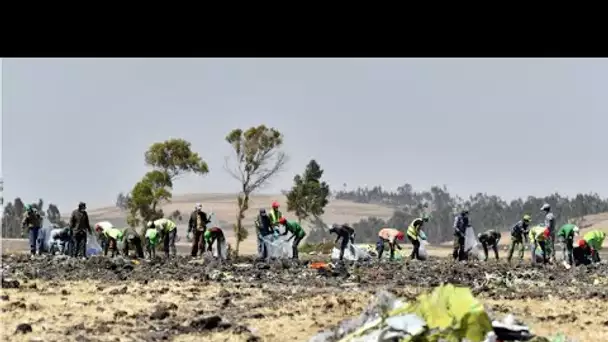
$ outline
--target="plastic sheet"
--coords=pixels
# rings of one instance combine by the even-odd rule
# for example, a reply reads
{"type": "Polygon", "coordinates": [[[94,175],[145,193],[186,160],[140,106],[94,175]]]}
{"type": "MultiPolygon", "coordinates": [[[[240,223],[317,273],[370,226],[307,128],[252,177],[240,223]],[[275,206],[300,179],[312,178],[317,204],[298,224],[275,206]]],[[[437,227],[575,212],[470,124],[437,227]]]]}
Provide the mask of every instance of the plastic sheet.
{"type": "MultiPolygon", "coordinates": [[[[221,248],[221,257],[222,259],[226,260],[228,256],[228,246],[226,241],[224,238],[224,240],[220,242],[221,248]]],[[[218,253],[217,247],[217,243],[214,243],[212,247],[212,252],[213,256],[217,258],[219,254],[218,253]]]]}
{"type": "Polygon", "coordinates": [[[427,241],[423,240],[422,240],[419,248],[418,255],[421,261],[422,260],[426,260],[428,257],[428,252],[426,248],[426,246],[428,243],[427,241]]]}
{"type": "Polygon", "coordinates": [[[473,227],[469,226],[466,230],[465,235],[465,252],[470,258],[480,260],[486,259],[485,258],[481,244],[478,240],[473,227]]]}
{"type": "Polygon", "coordinates": [[[270,258],[275,258],[279,259],[284,258],[293,258],[292,241],[287,241],[287,237],[271,235],[264,237],[264,244],[267,251],[267,256],[270,258]]]}
{"type": "Polygon", "coordinates": [[[87,234],[87,237],[86,252],[88,256],[94,255],[98,255],[102,253],[102,249],[95,235],[96,234],[87,234]]]}
{"type": "MultiPolygon", "coordinates": [[[[348,261],[354,261],[369,260],[371,257],[369,253],[365,249],[349,243],[344,253],[344,259],[348,261]]],[[[331,258],[335,260],[339,259],[340,253],[340,249],[335,247],[334,247],[332,251],[331,258]]]]}

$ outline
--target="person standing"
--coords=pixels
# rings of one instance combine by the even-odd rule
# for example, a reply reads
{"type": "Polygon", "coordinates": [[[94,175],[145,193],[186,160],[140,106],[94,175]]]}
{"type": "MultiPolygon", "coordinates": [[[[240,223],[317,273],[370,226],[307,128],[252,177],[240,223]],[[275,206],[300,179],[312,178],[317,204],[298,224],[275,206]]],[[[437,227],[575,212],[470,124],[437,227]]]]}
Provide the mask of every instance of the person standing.
{"type": "Polygon", "coordinates": [[[258,252],[258,256],[264,259],[268,257],[267,249],[265,243],[265,238],[268,236],[273,234],[272,223],[269,216],[264,208],[259,210],[259,214],[255,221],[255,224],[257,232],[258,252]]]}
{"type": "Polygon", "coordinates": [[[556,226],[556,222],[555,215],[551,211],[551,206],[546,202],[541,208],[541,212],[545,212],[545,220],[544,224],[547,229],[549,229],[549,236],[546,242],[546,248],[550,259],[554,261],[555,257],[555,248],[556,226]]]}
{"type": "Polygon", "coordinates": [[[92,230],[90,224],[88,214],[86,210],[86,205],[84,202],[80,202],[77,209],[73,211],[70,220],[69,226],[72,232],[72,243],[73,247],[72,256],[77,258],[80,254],[84,260],[86,257],[87,232],[91,233],[92,230]]]}
{"type": "Polygon", "coordinates": [[[189,220],[187,237],[189,238],[190,232],[194,235],[192,240],[191,255],[193,257],[197,257],[198,254],[203,255],[205,251],[205,245],[204,234],[207,228],[207,224],[210,223],[210,219],[206,213],[202,210],[202,206],[199,202],[195,207],[195,209],[192,213],[189,220]]]}
{"type": "Polygon", "coordinates": [[[25,211],[24,216],[22,222],[23,234],[24,236],[26,231],[27,231],[30,247],[31,256],[39,255],[41,251],[41,247],[42,243],[39,238],[39,233],[41,228],[42,222],[41,216],[36,208],[32,205],[26,204],[24,207],[25,211]]]}
{"type": "Polygon", "coordinates": [[[283,216],[280,210],[279,209],[279,203],[275,201],[272,204],[272,208],[268,214],[270,218],[271,223],[274,228],[278,227],[280,223],[281,218],[283,218],[283,216]]]}
{"type": "Polygon", "coordinates": [[[415,259],[420,260],[419,252],[420,244],[420,233],[424,224],[429,221],[429,217],[425,214],[420,218],[415,218],[412,222],[408,227],[406,233],[408,238],[412,244],[413,248],[410,258],[411,260],[415,259]]]}
{"type": "Polygon", "coordinates": [[[465,243],[466,229],[470,226],[469,217],[468,218],[469,212],[467,209],[461,211],[461,213],[455,217],[453,225],[454,232],[453,251],[453,259],[458,261],[467,260],[467,257],[465,249],[465,243]]]}

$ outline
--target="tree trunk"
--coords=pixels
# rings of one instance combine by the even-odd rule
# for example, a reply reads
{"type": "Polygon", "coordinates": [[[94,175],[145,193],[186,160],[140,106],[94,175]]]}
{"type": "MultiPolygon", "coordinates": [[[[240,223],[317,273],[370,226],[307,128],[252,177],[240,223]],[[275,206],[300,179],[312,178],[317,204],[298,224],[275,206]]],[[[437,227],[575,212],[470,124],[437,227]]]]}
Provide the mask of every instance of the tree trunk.
{"type": "Polygon", "coordinates": [[[241,215],[242,217],[241,210],[239,207],[239,214],[237,218],[237,223],[236,240],[235,257],[238,257],[239,253],[240,242],[240,238],[242,222],[241,215]]]}

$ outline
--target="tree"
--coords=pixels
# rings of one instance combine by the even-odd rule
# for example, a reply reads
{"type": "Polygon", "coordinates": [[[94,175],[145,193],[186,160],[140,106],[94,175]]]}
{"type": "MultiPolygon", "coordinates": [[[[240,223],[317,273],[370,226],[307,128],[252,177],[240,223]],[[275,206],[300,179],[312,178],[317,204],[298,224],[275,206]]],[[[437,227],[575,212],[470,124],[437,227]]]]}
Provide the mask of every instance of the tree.
{"type": "Polygon", "coordinates": [[[57,225],[61,225],[61,215],[59,210],[57,206],[51,203],[50,203],[47,208],[46,215],[50,222],[57,225]]]}
{"type": "Polygon", "coordinates": [[[169,201],[172,196],[170,190],[172,187],[172,182],[168,174],[162,171],[155,170],[149,172],[137,183],[134,186],[130,193],[130,198],[128,202],[129,211],[129,215],[127,219],[129,225],[135,227],[140,223],[164,217],[162,210],[158,208],[161,201],[169,201]]]}
{"type": "Polygon", "coordinates": [[[170,201],[173,182],[183,174],[192,173],[203,175],[209,172],[208,165],[197,153],[192,151],[190,142],[182,139],[171,139],[166,141],[152,144],[145,154],[145,163],[153,168],[153,171],[147,173],[139,182],[135,184],[131,192],[125,196],[129,213],[127,220],[128,224],[134,227],[143,222],[163,217],[163,213],[159,206],[164,202],[170,201]]]}
{"type": "Polygon", "coordinates": [[[130,195],[128,194],[126,195],[121,192],[117,195],[116,203],[116,207],[124,211],[127,210],[128,210],[128,203],[130,195]]]}
{"type": "Polygon", "coordinates": [[[203,161],[199,154],[191,150],[191,143],[183,139],[171,139],[163,142],[153,143],[145,154],[145,161],[147,165],[167,173],[172,181],[179,177],[181,174],[188,173],[203,175],[209,172],[207,163],[203,161]]]}
{"type": "Polygon", "coordinates": [[[238,256],[240,242],[246,238],[248,233],[241,224],[245,213],[248,209],[250,194],[267,184],[271,178],[282,170],[287,160],[287,155],[279,150],[283,144],[283,135],[276,129],[260,125],[256,127],[252,127],[245,131],[241,129],[233,129],[226,137],[226,141],[232,146],[235,156],[235,165],[229,166],[228,158],[226,159],[225,170],[240,183],[240,191],[237,197],[238,210],[234,227],[237,239],[235,252],[238,256]]]}
{"type": "Polygon", "coordinates": [[[308,164],[302,176],[298,175],[294,176],[294,184],[292,188],[287,194],[287,211],[294,212],[300,222],[310,217],[317,218],[323,214],[325,206],[329,203],[328,198],[330,194],[330,190],[329,186],[326,182],[322,182],[321,178],[324,172],[315,160],[311,160],[308,164]]]}
{"type": "Polygon", "coordinates": [[[182,215],[180,211],[178,210],[174,210],[171,214],[171,216],[170,216],[173,220],[182,221],[182,215]]]}

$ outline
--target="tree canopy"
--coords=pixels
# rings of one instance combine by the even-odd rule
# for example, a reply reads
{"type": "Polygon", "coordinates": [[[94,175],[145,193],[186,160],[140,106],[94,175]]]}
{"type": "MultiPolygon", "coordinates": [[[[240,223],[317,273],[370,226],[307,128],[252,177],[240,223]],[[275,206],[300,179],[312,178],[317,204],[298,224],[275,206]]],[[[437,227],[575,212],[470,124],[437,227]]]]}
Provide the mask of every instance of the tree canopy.
{"type": "Polygon", "coordinates": [[[209,172],[207,162],[203,161],[199,154],[191,150],[191,143],[183,139],[172,139],[165,141],[152,144],[145,154],[145,161],[147,165],[155,169],[165,172],[172,180],[184,173],[191,173],[203,175],[209,172]]]}
{"type": "Polygon", "coordinates": [[[146,221],[162,218],[164,214],[161,208],[161,203],[170,201],[172,197],[173,182],[182,174],[189,173],[204,175],[209,171],[207,164],[197,153],[191,150],[191,145],[188,141],[181,139],[171,139],[166,141],[152,144],[145,154],[145,163],[154,169],[145,174],[143,178],[135,184],[129,194],[125,195],[119,194],[116,205],[120,207],[126,204],[129,211],[128,224],[134,227],[146,221]]]}
{"type": "Polygon", "coordinates": [[[320,179],[324,172],[315,160],[311,160],[306,167],[303,175],[296,175],[294,178],[294,184],[291,190],[286,194],[287,200],[287,211],[294,212],[299,221],[305,220],[311,216],[316,219],[323,214],[325,206],[329,203],[330,188],[328,184],[320,179]]]}

